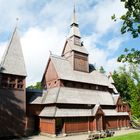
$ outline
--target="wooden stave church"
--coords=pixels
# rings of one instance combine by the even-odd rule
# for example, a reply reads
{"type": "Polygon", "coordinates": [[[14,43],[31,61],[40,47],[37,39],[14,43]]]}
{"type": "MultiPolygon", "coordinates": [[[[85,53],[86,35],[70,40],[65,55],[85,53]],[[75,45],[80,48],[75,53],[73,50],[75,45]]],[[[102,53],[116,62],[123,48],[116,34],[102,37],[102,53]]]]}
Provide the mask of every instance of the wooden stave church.
{"type": "Polygon", "coordinates": [[[55,135],[60,134],[65,134],[85,132],[100,130],[111,129],[118,129],[124,127],[129,127],[130,113],[130,109],[128,104],[123,102],[117,91],[115,87],[114,82],[111,76],[107,77],[107,76],[90,67],[88,60],[88,53],[86,49],[81,41],[79,26],[76,19],[75,9],[73,10],[72,20],[71,27],[69,36],[65,43],[61,56],[50,55],[42,80],[43,92],[42,96],[34,94],[30,100],[28,105],[30,109],[29,108],[29,112],[33,112],[34,115],[39,117],[39,129],[41,133],[46,133],[55,135]]]}
{"type": "MultiPolygon", "coordinates": [[[[15,28],[12,38],[8,46],[1,63],[0,76],[0,96],[2,97],[0,103],[3,107],[3,108],[7,108],[7,112],[1,115],[0,124],[0,131],[1,129],[0,137],[15,135],[26,135],[35,131],[39,131],[43,133],[54,135],[61,134],[65,134],[86,132],[99,130],[112,129],[119,129],[123,127],[129,127],[130,113],[130,109],[127,103],[124,103],[118,93],[115,87],[113,79],[99,72],[89,65],[88,60],[88,53],[86,49],[81,41],[81,38],[78,24],[76,20],[75,10],[74,8],[72,19],[71,27],[69,36],[65,43],[61,56],[50,55],[42,80],[43,91],[32,90],[26,89],[26,72],[25,65],[20,43],[20,40],[17,33],[17,28],[15,28]],[[10,109],[12,105],[14,108],[13,101],[15,105],[16,104],[15,108],[10,109]],[[2,100],[7,100],[7,103],[3,103],[2,100]],[[18,119],[13,118],[10,116],[16,116],[18,119]],[[12,53],[7,53],[12,49],[12,53]],[[14,95],[11,98],[11,92],[14,95]],[[14,53],[19,51],[19,54],[14,53]],[[15,101],[12,100],[14,96],[15,101]],[[17,124],[23,124],[18,126],[17,124]],[[11,126],[11,121],[13,123],[11,126]],[[4,60],[9,59],[6,61],[4,60]],[[8,101],[12,102],[10,103],[8,101]]],[[[0,111],[2,112],[2,107],[0,111]]]]}

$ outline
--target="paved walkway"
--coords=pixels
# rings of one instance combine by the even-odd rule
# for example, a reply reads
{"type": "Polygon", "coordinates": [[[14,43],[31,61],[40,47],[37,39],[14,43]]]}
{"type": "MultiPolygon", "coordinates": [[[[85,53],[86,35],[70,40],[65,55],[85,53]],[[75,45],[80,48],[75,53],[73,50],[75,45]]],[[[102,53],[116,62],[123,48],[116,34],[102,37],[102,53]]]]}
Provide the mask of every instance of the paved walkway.
{"type": "MultiPolygon", "coordinates": [[[[34,136],[26,138],[18,139],[19,140],[86,140],[88,136],[88,134],[83,134],[81,135],[77,135],[65,137],[56,137],[58,138],[54,137],[54,138],[46,136],[38,135],[39,136],[34,136]]],[[[126,130],[121,130],[115,131],[115,135],[114,136],[122,135],[136,132],[140,132],[140,130],[132,129],[124,129],[126,130]]]]}

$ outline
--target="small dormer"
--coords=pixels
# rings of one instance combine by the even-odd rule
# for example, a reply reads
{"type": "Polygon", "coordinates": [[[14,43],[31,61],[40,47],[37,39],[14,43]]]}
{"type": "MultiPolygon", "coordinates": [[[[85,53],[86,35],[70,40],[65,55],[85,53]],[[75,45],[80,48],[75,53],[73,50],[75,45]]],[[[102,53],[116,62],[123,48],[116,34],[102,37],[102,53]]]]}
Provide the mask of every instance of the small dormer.
{"type": "Polygon", "coordinates": [[[85,72],[89,72],[88,55],[88,53],[86,49],[83,44],[83,42],[81,42],[81,38],[79,28],[79,26],[76,19],[75,9],[74,7],[73,13],[71,26],[69,35],[68,39],[67,39],[65,44],[64,47],[62,54],[62,56],[66,58],[68,60],[69,60],[72,65],[74,71],[75,70],[85,72]]]}

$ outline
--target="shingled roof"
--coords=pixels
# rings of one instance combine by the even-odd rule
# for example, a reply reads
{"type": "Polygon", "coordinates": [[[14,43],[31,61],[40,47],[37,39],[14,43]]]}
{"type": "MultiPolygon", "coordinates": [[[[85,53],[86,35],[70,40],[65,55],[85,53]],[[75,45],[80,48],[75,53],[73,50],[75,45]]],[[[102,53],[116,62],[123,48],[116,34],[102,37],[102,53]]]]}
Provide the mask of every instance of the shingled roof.
{"type": "Polygon", "coordinates": [[[106,91],[91,90],[85,89],[72,88],[64,87],[56,87],[54,88],[53,88],[46,90],[43,91],[42,97],[41,97],[36,94],[31,98],[29,103],[32,104],[44,104],[57,103],[74,104],[93,104],[93,105],[101,103],[99,104],[102,105],[115,105],[113,96],[112,95],[112,94],[106,91]]]}
{"type": "Polygon", "coordinates": [[[44,107],[44,108],[41,112],[39,116],[43,117],[47,117],[45,116],[50,117],[65,117],[80,116],[92,116],[92,111],[91,110],[93,109],[72,109],[62,108],[58,108],[53,106],[51,107],[44,107]]]}
{"type": "Polygon", "coordinates": [[[66,41],[64,48],[62,52],[63,56],[64,54],[64,49],[66,54],[67,53],[71,51],[75,51],[83,53],[88,55],[88,52],[84,46],[80,46],[73,43],[75,42],[71,39],[73,38],[68,38],[66,41]],[[67,46],[67,51],[66,49],[67,46]]]}
{"type": "MultiPolygon", "coordinates": [[[[95,110],[96,106],[94,108],[90,109],[81,109],[65,108],[59,108],[54,106],[50,106],[48,107],[44,107],[44,109],[40,112],[39,116],[42,117],[73,117],[77,116],[75,117],[81,116],[79,117],[84,116],[82,117],[87,116],[95,116],[97,112],[96,108],[95,110]],[[96,110],[95,112],[93,111],[96,110]]],[[[127,116],[130,115],[126,112],[118,112],[114,109],[103,109],[104,116],[127,116]]]]}
{"type": "Polygon", "coordinates": [[[128,112],[118,112],[114,109],[103,109],[103,111],[105,114],[105,116],[128,116],[129,115],[128,112]]]}
{"type": "Polygon", "coordinates": [[[87,73],[79,71],[77,71],[73,70],[73,69],[70,62],[66,59],[66,58],[54,55],[51,55],[50,58],[56,70],[59,77],[59,79],[67,80],[71,81],[80,82],[86,83],[99,85],[111,87],[111,83],[109,81],[107,76],[101,73],[96,70],[92,71],[91,73],[87,73]]]}
{"type": "Polygon", "coordinates": [[[23,55],[21,46],[19,37],[17,32],[17,28],[15,28],[15,29],[12,36],[11,40],[2,58],[2,60],[0,64],[0,73],[10,74],[24,76],[28,75],[26,73],[26,71],[25,64],[23,55]]]}

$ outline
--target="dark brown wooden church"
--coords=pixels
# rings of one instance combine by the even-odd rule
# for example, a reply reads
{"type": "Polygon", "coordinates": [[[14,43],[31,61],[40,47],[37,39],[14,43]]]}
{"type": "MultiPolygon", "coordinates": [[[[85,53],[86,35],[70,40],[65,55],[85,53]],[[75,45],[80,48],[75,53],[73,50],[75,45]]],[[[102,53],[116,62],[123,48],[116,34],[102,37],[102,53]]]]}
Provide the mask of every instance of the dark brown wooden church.
{"type": "Polygon", "coordinates": [[[71,27],[69,36],[65,43],[61,56],[50,55],[46,68],[43,75],[42,80],[43,91],[31,90],[25,90],[25,84],[26,72],[20,42],[17,33],[17,28],[14,32],[10,43],[5,53],[0,66],[0,137],[6,136],[17,135],[24,135],[31,132],[38,131],[42,133],[50,134],[54,135],[61,134],[65,134],[86,132],[110,129],[119,129],[125,127],[129,127],[130,113],[130,109],[127,103],[123,102],[116,89],[112,78],[105,75],[96,70],[93,66],[89,64],[88,57],[88,52],[81,41],[80,33],[74,10],[73,14],[72,19],[71,27]]]}

